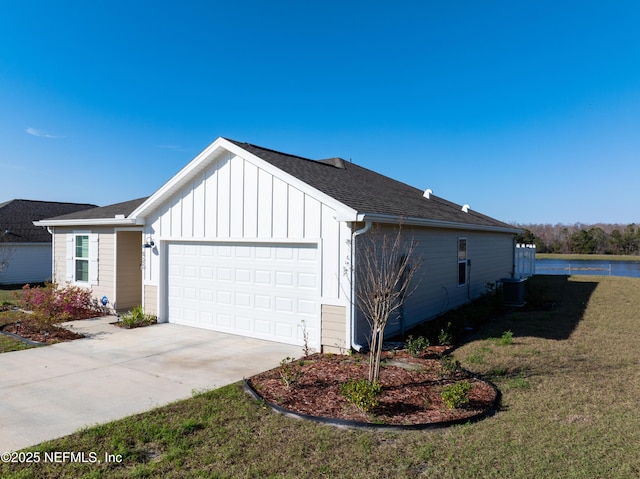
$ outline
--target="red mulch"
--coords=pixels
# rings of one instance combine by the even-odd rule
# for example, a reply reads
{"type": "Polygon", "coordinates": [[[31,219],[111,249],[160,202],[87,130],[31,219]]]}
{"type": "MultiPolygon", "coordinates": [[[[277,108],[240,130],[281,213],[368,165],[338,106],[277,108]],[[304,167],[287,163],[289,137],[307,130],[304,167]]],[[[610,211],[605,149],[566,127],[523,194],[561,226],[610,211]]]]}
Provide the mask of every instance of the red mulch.
{"type": "Polygon", "coordinates": [[[31,320],[29,313],[21,311],[10,312],[11,316],[4,319],[8,322],[0,326],[2,331],[15,334],[32,341],[49,344],[73,340],[83,338],[83,335],[68,329],[54,325],[41,324],[35,321],[31,320]]]}
{"type": "Polygon", "coordinates": [[[51,344],[83,338],[83,335],[65,328],[57,326],[38,326],[34,324],[26,322],[22,322],[18,328],[13,324],[7,325],[2,331],[16,334],[24,338],[37,342],[51,344]]]}
{"type": "Polygon", "coordinates": [[[249,385],[267,401],[299,414],[346,420],[394,425],[421,425],[468,419],[485,413],[494,407],[498,393],[493,386],[463,371],[446,372],[434,347],[419,357],[414,357],[405,352],[387,353],[386,365],[381,368],[380,381],[382,388],[379,405],[369,413],[365,413],[347,401],[341,393],[341,385],[349,379],[366,379],[368,374],[368,357],[361,355],[346,356],[316,354],[292,364],[295,373],[289,375],[298,379],[288,387],[282,379],[282,367],[251,377],[248,381],[249,385]],[[467,381],[472,384],[468,405],[462,408],[450,409],[445,405],[440,395],[443,387],[458,381],[467,381]]]}

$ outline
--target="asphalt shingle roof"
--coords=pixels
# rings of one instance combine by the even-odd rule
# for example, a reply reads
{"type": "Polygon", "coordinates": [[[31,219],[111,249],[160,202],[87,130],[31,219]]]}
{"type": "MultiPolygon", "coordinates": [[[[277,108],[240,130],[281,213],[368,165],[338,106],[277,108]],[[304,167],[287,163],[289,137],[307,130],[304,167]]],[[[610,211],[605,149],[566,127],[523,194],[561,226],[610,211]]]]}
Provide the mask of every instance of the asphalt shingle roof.
{"type": "Polygon", "coordinates": [[[118,215],[123,215],[127,217],[148,198],[144,197],[140,198],[102,207],[96,207],[92,209],[72,213],[54,217],[46,218],[49,220],[81,220],[85,219],[89,220],[98,219],[105,219],[114,218],[118,215]]]}
{"type": "Polygon", "coordinates": [[[469,209],[467,213],[463,212],[461,206],[431,194],[429,200],[423,197],[423,191],[350,162],[335,158],[324,160],[313,160],[271,150],[247,143],[226,139],[231,142],[348,206],[360,213],[396,216],[491,227],[514,228],[503,222],[469,209]]]}
{"type": "Polygon", "coordinates": [[[51,243],[51,236],[46,228],[33,226],[33,222],[51,217],[81,211],[89,211],[98,207],[92,204],[85,204],[41,201],[14,199],[0,204],[0,242],[21,243],[41,242],[46,243],[51,243]]]}
{"type": "MultiPolygon", "coordinates": [[[[314,160],[280,152],[247,143],[225,139],[342,203],[361,214],[380,215],[484,227],[514,229],[511,225],[470,209],[466,212],[462,211],[462,206],[432,194],[429,199],[424,198],[422,190],[380,174],[351,162],[336,158],[314,160]]],[[[113,218],[117,215],[128,216],[148,198],[141,198],[134,200],[98,208],[76,212],[47,219],[54,220],[89,220],[113,218]]]]}

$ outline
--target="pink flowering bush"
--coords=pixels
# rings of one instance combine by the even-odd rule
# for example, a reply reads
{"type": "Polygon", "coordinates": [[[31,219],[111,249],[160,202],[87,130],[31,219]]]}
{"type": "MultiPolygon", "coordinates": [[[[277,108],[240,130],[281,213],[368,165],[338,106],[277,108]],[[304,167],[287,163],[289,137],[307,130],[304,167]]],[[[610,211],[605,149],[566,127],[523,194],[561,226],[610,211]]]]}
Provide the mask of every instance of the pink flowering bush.
{"type": "Polygon", "coordinates": [[[108,312],[92,295],[91,290],[71,285],[60,287],[54,283],[48,283],[43,287],[32,287],[28,284],[24,286],[22,290],[21,305],[24,309],[32,311],[34,320],[49,324],[53,324],[73,320],[84,319],[103,315],[108,312]]]}

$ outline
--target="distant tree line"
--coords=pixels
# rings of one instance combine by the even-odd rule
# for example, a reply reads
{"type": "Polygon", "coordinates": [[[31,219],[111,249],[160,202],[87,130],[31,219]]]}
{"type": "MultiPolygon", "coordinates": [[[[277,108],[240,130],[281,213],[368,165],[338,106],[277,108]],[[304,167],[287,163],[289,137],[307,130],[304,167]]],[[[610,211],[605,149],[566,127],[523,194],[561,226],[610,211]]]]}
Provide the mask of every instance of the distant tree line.
{"type": "Polygon", "coordinates": [[[636,255],[640,254],[640,228],[633,224],[626,225],[616,224],[604,224],[586,225],[578,223],[572,225],[554,224],[514,224],[525,232],[517,237],[517,241],[522,243],[535,244],[538,253],[585,254],[609,254],[636,255]]]}

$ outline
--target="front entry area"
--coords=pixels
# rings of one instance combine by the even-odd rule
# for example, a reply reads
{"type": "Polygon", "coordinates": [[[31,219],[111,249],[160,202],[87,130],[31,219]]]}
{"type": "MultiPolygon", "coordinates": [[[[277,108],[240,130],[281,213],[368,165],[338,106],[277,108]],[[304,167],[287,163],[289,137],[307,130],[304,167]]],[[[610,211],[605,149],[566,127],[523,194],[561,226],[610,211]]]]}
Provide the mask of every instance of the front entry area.
{"type": "Polygon", "coordinates": [[[169,322],[301,346],[304,342],[303,332],[307,332],[309,344],[313,345],[319,343],[320,301],[320,264],[317,244],[189,242],[171,242],[167,245],[167,309],[169,322]]]}
{"type": "Polygon", "coordinates": [[[142,273],[141,269],[142,255],[142,231],[116,231],[116,269],[115,273],[116,277],[115,308],[119,311],[125,311],[142,304],[142,273]]]}

